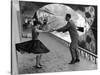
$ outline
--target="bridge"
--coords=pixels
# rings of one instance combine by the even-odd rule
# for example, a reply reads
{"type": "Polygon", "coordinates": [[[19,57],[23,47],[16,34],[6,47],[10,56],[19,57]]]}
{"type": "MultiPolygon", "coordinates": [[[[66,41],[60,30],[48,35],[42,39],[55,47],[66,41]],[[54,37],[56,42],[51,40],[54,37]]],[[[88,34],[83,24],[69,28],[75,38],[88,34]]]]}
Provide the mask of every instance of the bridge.
{"type": "MultiPolygon", "coordinates": [[[[51,52],[47,54],[43,54],[42,60],[41,62],[43,66],[43,68],[41,69],[37,69],[34,67],[35,63],[35,55],[33,54],[22,54],[18,52],[17,51],[18,59],[18,64],[19,68],[18,66],[19,72],[20,74],[31,73],[36,73],[51,72],[56,72],[71,71],[75,71],[90,70],[96,70],[97,68],[97,56],[94,54],[80,47],[79,48],[78,50],[80,54],[80,62],[75,64],[71,64],[73,65],[67,64],[71,61],[71,57],[69,49],[69,45],[70,43],[58,36],[50,33],[40,33],[39,38],[42,42],[50,51],[51,52]]],[[[24,38],[21,40],[25,41],[31,39],[29,38],[24,38]]]]}

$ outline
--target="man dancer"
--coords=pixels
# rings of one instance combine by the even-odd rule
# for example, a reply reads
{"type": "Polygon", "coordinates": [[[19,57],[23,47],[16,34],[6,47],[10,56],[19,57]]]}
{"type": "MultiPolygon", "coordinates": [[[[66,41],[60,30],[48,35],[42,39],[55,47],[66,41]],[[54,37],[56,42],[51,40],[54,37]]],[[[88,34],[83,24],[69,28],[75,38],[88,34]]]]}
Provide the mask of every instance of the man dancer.
{"type": "Polygon", "coordinates": [[[70,14],[66,14],[65,19],[68,23],[67,24],[67,25],[62,28],[61,28],[56,31],[60,32],[64,32],[69,31],[70,36],[71,38],[70,51],[72,58],[71,62],[68,64],[75,64],[76,62],[80,62],[78,53],[77,48],[78,50],[78,41],[79,35],[78,35],[76,27],[74,23],[71,19],[71,15],[70,14]]]}

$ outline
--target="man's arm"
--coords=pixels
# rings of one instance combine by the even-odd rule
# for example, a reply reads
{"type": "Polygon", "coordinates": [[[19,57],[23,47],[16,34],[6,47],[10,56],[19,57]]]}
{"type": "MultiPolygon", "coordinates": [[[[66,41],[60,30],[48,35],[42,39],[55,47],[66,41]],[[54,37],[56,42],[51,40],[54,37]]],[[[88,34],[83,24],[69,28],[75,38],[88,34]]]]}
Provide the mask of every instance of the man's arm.
{"type": "Polygon", "coordinates": [[[64,29],[65,28],[61,28],[56,30],[58,32],[62,32],[64,29]]]}
{"type": "Polygon", "coordinates": [[[56,30],[58,32],[63,32],[63,33],[68,31],[70,26],[68,22],[67,25],[61,28],[56,30]]]}

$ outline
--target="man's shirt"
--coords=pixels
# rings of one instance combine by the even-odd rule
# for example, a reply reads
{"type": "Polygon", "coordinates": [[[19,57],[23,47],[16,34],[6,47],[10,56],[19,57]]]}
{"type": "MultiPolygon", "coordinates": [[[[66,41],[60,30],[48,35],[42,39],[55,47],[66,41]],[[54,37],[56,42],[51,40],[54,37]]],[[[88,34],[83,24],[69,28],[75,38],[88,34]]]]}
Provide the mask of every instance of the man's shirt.
{"type": "Polygon", "coordinates": [[[64,32],[70,31],[69,32],[71,38],[71,42],[72,41],[78,40],[79,36],[77,31],[76,26],[72,20],[70,20],[67,24],[67,25],[62,28],[61,28],[56,31],[61,32],[59,31],[64,32]]]}

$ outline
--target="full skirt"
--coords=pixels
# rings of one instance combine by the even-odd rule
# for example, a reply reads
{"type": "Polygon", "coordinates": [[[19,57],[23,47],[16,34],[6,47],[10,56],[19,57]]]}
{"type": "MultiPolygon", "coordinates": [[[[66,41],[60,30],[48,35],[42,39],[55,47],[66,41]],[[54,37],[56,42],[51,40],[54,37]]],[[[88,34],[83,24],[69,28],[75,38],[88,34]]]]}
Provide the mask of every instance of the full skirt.
{"type": "Polygon", "coordinates": [[[23,51],[29,53],[39,54],[44,53],[48,53],[50,50],[39,40],[31,40],[29,41],[24,42],[20,43],[17,43],[15,46],[17,51],[20,51],[18,52],[23,51]]]}

